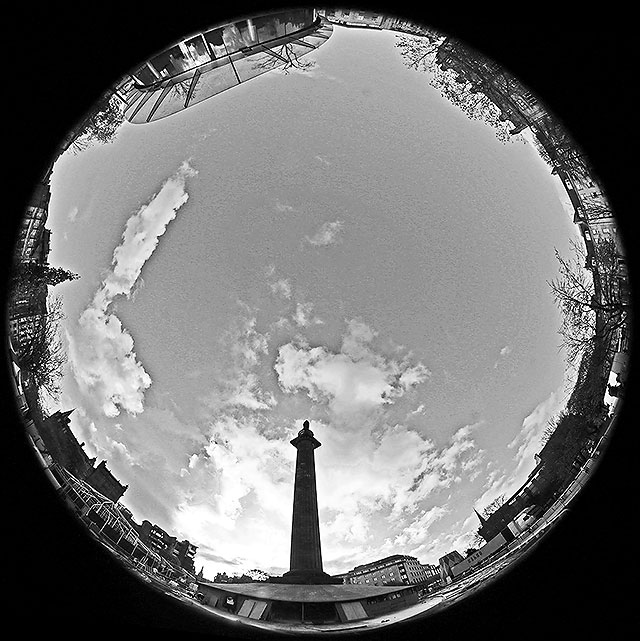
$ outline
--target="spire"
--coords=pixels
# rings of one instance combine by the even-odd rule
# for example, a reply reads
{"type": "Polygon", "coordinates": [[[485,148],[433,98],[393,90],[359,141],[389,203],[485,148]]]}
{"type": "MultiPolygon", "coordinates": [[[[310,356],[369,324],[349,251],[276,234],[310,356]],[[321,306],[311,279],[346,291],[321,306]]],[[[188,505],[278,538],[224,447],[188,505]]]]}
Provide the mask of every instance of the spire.
{"type": "Polygon", "coordinates": [[[484,519],[480,513],[474,508],[474,512],[475,512],[480,522],[481,526],[484,526],[486,523],[486,519],[484,519]]]}
{"type": "Polygon", "coordinates": [[[59,418],[63,420],[68,424],[70,420],[69,415],[76,409],[74,408],[71,409],[63,412],[59,410],[59,418]]]}

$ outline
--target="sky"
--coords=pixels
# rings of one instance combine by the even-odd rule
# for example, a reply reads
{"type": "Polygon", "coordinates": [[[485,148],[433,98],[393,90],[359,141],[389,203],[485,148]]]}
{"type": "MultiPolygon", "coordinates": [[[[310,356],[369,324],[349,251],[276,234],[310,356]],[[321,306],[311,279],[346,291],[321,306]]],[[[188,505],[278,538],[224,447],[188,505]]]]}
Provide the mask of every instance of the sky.
{"type": "Polygon", "coordinates": [[[338,573],[392,554],[408,554],[433,564],[445,553],[468,548],[479,525],[473,510],[482,511],[494,498],[515,492],[533,468],[544,428],[567,399],[567,382],[558,329],[561,321],[546,282],[558,275],[554,248],[566,254],[575,230],[557,182],[524,135],[503,144],[483,122],[471,121],[430,86],[425,73],[407,69],[394,45],[396,34],[336,27],[329,41],[304,59],[315,64],[307,71],[272,71],[167,118],[149,124],[124,124],[113,142],[62,156],[54,166],[48,225],[52,231],[50,263],[81,275],[54,288],[63,299],[66,317],[62,330],[68,356],[58,408],[73,409],[70,427],[89,455],[98,457],[128,489],[121,499],[139,523],[145,519],[198,546],[196,565],[209,579],[222,570],[236,575],[255,567],[277,575],[288,570],[295,453],[289,442],[307,419],[321,446],[315,452],[324,571],[338,573]]]}

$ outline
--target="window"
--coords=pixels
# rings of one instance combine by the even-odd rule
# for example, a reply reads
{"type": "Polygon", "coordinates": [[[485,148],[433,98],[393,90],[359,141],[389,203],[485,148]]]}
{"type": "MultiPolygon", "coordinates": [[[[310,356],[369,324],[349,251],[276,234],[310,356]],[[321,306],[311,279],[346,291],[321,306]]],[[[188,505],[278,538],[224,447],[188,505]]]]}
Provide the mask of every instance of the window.
{"type": "Polygon", "coordinates": [[[204,36],[211,50],[216,58],[221,58],[227,55],[227,52],[224,45],[222,29],[221,28],[217,28],[206,33],[204,36]]]}
{"type": "Polygon", "coordinates": [[[367,616],[365,611],[360,602],[352,602],[348,603],[342,603],[337,605],[342,608],[345,618],[349,621],[356,619],[366,618],[367,616]]]}

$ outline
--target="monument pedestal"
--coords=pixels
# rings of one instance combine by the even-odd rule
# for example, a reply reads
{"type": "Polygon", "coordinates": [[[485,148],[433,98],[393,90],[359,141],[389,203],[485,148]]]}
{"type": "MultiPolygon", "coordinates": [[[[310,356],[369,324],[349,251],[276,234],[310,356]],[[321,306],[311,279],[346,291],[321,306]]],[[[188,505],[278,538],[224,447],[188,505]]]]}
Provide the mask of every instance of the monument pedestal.
{"type": "Polygon", "coordinates": [[[282,577],[272,577],[269,582],[288,584],[311,585],[343,584],[343,580],[338,578],[333,577],[322,571],[294,570],[284,573],[282,577]]]}

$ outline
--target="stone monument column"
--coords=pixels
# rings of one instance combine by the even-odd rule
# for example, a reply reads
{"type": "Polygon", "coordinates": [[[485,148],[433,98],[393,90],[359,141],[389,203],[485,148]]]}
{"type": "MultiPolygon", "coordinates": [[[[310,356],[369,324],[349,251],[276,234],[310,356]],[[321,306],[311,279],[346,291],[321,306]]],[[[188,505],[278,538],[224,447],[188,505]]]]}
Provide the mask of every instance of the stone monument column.
{"type": "Polygon", "coordinates": [[[290,571],[283,575],[283,579],[290,583],[320,584],[337,582],[331,577],[323,572],[316,486],[314,450],[321,445],[309,428],[309,422],[305,421],[297,437],[289,442],[297,449],[292,521],[290,560],[290,571]]]}

